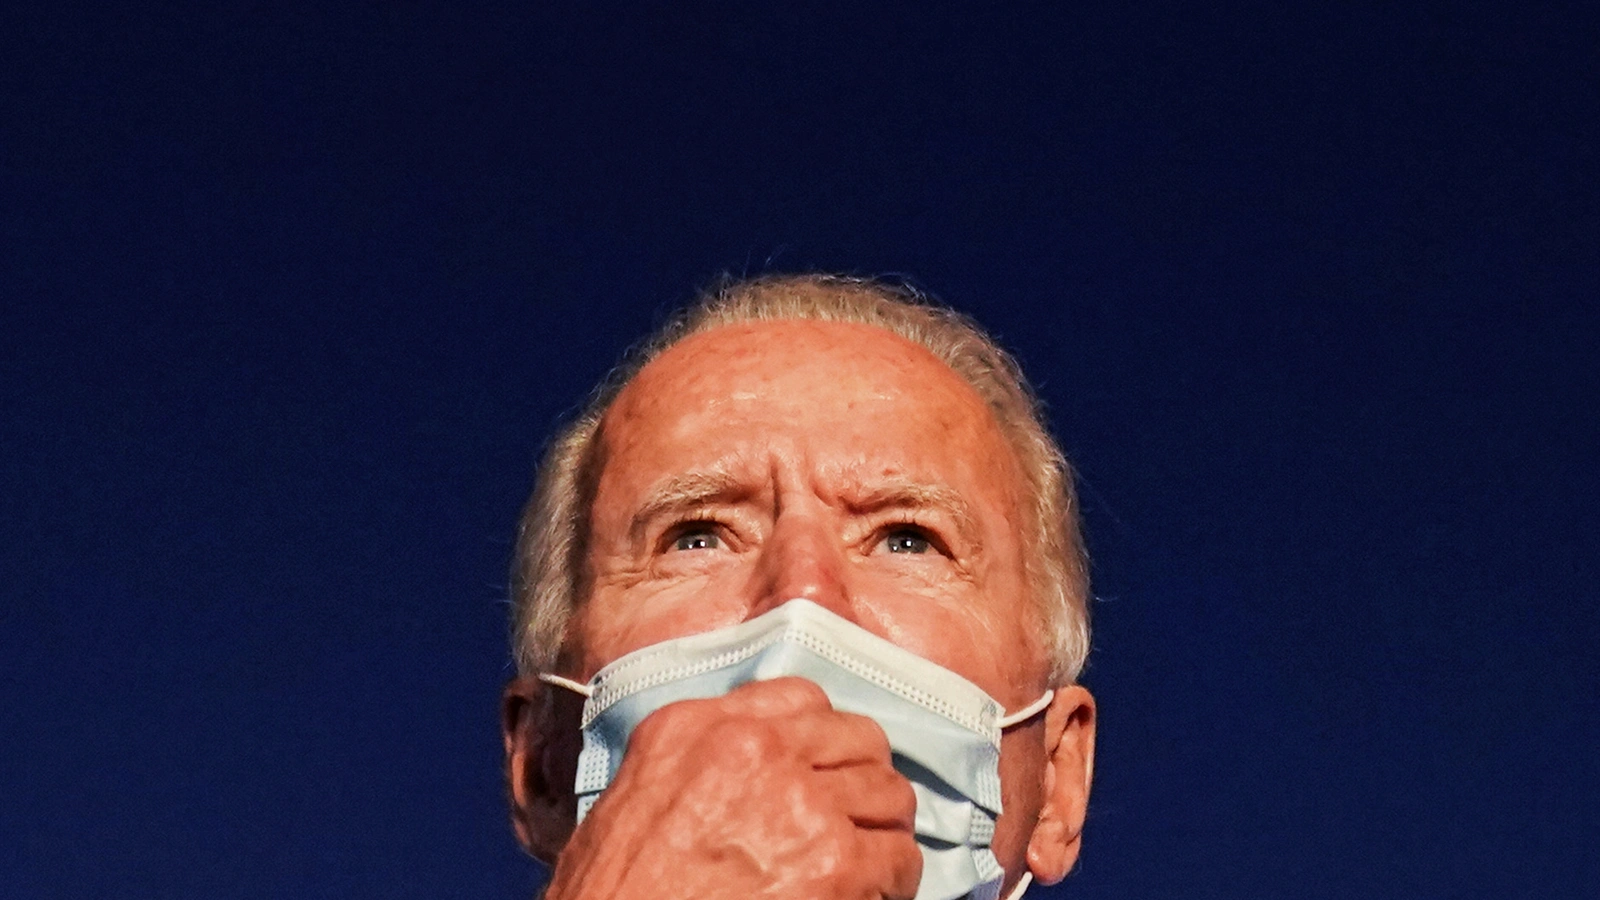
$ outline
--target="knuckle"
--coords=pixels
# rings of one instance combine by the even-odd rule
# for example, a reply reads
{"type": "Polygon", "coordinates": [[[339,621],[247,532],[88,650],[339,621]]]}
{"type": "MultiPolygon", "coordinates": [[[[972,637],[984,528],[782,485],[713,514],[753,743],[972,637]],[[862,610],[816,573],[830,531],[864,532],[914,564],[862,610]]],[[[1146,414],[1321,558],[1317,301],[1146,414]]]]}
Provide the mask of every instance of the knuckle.
{"type": "Polygon", "coordinates": [[[897,795],[898,810],[901,818],[909,827],[914,826],[918,803],[916,793],[910,781],[902,777],[896,777],[894,790],[897,795]]]}
{"type": "Polygon", "coordinates": [[[906,885],[914,892],[921,879],[924,866],[924,858],[920,849],[914,838],[910,834],[906,834],[900,844],[900,873],[906,885]]]}
{"type": "Polygon", "coordinates": [[[666,741],[676,740],[676,736],[686,732],[691,733],[701,728],[707,716],[703,701],[687,700],[668,704],[648,714],[634,729],[629,739],[630,745],[650,745],[666,741]]]}
{"type": "Polygon", "coordinates": [[[747,766],[758,766],[771,759],[778,749],[778,742],[771,726],[756,719],[727,717],[706,728],[703,734],[709,750],[725,763],[735,763],[747,766]]]}
{"type": "Polygon", "coordinates": [[[810,680],[795,676],[786,676],[778,678],[752,682],[737,689],[757,712],[774,714],[811,709],[831,709],[831,702],[822,688],[810,680]]]}
{"type": "Polygon", "coordinates": [[[872,755],[887,762],[892,757],[892,747],[886,731],[877,721],[865,716],[853,716],[862,724],[857,730],[865,749],[871,751],[872,755]]]}
{"type": "Polygon", "coordinates": [[[808,679],[795,676],[790,676],[766,682],[787,698],[804,702],[809,705],[824,706],[831,708],[831,703],[825,691],[816,683],[808,679]]]}

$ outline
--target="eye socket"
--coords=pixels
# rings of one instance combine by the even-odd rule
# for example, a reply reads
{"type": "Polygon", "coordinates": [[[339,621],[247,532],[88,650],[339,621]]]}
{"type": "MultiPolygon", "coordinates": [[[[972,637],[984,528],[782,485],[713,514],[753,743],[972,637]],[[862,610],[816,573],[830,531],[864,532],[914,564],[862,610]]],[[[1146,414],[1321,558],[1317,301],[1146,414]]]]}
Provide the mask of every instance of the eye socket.
{"type": "Polygon", "coordinates": [[[895,528],[886,534],[881,544],[892,554],[924,554],[935,548],[933,542],[928,534],[922,529],[915,527],[902,526],[895,528]]]}
{"type": "Polygon", "coordinates": [[[671,538],[671,550],[685,552],[718,549],[723,545],[713,524],[706,522],[689,522],[679,527],[671,538]]]}

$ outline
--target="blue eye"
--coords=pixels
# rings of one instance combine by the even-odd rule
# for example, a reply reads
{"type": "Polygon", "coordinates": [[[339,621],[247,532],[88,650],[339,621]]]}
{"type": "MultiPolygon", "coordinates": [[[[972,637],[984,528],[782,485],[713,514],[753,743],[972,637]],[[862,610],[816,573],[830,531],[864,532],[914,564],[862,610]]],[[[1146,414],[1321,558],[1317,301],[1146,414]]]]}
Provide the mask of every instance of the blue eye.
{"type": "Polygon", "coordinates": [[[892,532],[885,540],[885,544],[890,553],[924,554],[932,547],[930,541],[918,531],[904,529],[892,532]]]}
{"type": "Polygon", "coordinates": [[[677,536],[673,544],[673,549],[677,551],[687,551],[717,549],[720,545],[720,539],[708,528],[696,528],[686,531],[677,536]]]}

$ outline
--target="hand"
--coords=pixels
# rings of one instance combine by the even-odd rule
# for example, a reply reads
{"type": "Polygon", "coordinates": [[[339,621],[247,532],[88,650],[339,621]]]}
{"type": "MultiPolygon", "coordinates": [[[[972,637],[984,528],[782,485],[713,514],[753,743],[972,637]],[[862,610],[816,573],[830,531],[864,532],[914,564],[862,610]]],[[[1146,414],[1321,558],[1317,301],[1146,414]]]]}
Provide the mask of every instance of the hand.
{"type": "Polygon", "coordinates": [[[912,833],[916,804],[909,782],[891,768],[889,743],[880,726],[866,717],[834,711],[822,689],[805,679],[785,678],[747,684],[719,698],[678,702],[654,712],[635,729],[614,783],[600,796],[558,860],[545,900],[699,900],[765,898],[772,900],[910,900],[916,893],[923,863],[912,833]]]}

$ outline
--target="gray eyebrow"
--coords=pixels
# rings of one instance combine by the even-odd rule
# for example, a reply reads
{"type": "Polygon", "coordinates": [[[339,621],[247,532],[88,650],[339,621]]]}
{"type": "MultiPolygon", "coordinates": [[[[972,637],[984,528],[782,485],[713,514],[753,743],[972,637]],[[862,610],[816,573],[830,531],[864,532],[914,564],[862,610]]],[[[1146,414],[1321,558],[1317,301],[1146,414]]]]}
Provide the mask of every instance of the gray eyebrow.
{"type": "Polygon", "coordinates": [[[963,540],[975,546],[981,544],[976,516],[970,503],[957,491],[945,485],[927,483],[900,477],[880,478],[869,484],[859,484],[849,493],[848,502],[854,511],[867,512],[888,509],[929,509],[943,512],[949,515],[963,540]]]}
{"type": "Polygon", "coordinates": [[[652,521],[667,514],[677,513],[718,502],[729,502],[746,498],[753,492],[749,485],[743,483],[725,468],[680,473],[669,477],[652,488],[631,518],[629,529],[630,536],[637,539],[652,521]]]}
{"type": "MultiPolygon", "coordinates": [[[[850,478],[854,483],[845,493],[845,502],[852,512],[863,513],[894,509],[938,511],[950,516],[960,538],[974,548],[981,547],[982,540],[973,508],[961,493],[945,485],[928,483],[904,477],[880,476],[865,484],[858,478],[850,478]]],[[[630,539],[638,540],[651,523],[659,518],[719,503],[730,503],[747,499],[759,490],[724,467],[718,466],[708,469],[674,474],[652,487],[631,518],[629,528],[630,539]]]]}

